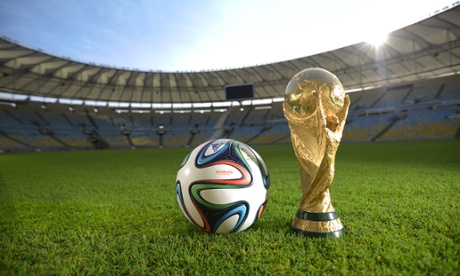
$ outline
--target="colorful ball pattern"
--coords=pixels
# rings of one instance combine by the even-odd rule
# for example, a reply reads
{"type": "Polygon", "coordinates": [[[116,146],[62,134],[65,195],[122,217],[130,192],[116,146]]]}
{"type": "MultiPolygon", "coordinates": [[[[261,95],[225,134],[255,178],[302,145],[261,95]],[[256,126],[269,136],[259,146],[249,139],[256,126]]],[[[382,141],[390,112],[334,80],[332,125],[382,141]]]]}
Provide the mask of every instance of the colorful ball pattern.
{"type": "Polygon", "coordinates": [[[177,200],[182,211],[188,220],[197,227],[207,232],[216,233],[226,233],[239,232],[247,229],[260,218],[267,204],[269,194],[270,180],[269,174],[266,164],[257,152],[247,145],[239,141],[228,139],[217,139],[203,143],[186,156],[177,174],[176,185],[177,200]]]}

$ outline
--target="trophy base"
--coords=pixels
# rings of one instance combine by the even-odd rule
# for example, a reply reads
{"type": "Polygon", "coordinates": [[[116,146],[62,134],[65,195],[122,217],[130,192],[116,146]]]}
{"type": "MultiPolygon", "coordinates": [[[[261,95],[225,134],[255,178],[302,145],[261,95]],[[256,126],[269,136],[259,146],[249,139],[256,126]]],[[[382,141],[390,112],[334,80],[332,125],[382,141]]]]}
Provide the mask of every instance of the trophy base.
{"type": "Polygon", "coordinates": [[[310,213],[299,209],[293,223],[291,227],[291,232],[304,236],[309,237],[339,237],[344,235],[345,231],[343,226],[335,211],[327,213],[310,213]]]}

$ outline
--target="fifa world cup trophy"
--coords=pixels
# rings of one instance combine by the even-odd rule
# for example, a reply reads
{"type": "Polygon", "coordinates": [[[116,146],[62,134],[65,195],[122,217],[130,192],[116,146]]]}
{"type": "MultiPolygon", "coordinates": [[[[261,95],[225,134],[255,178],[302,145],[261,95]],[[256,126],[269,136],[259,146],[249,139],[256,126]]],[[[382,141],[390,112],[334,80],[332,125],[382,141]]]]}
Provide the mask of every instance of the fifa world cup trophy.
{"type": "Polygon", "coordinates": [[[342,135],[350,103],[349,98],[345,93],[342,84],[336,76],[328,71],[320,68],[308,68],[296,74],[287,85],[285,93],[285,100],[283,104],[283,110],[290,129],[292,145],[300,165],[300,176],[302,191],[302,197],[298,211],[292,225],[292,231],[301,235],[312,237],[339,237],[345,233],[343,226],[332,204],[329,189],[333,180],[335,157],[342,135]]]}

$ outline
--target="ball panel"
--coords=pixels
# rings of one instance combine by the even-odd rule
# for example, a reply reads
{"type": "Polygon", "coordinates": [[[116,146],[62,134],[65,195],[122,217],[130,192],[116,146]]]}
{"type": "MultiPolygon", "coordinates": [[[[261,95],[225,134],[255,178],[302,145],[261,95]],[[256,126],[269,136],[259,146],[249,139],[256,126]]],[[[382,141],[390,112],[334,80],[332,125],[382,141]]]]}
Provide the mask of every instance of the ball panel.
{"type": "Polygon", "coordinates": [[[245,185],[250,183],[251,178],[247,171],[237,167],[232,163],[223,161],[225,162],[217,162],[207,167],[202,168],[193,176],[194,180],[193,183],[198,182],[204,183],[219,184],[224,184],[245,185]]]}
{"type": "Polygon", "coordinates": [[[254,162],[257,162],[261,171],[263,174],[264,175],[268,176],[268,169],[265,163],[259,154],[255,151],[251,149],[251,152],[254,154],[255,158],[254,162]]]}
{"type": "Polygon", "coordinates": [[[202,215],[199,209],[195,208],[197,206],[196,205],[193,201],[186,193],[184,197],[184,194],[182,192],[182,188],[180,184],[180,182],[179,181],[176,185],[176,192],[178,201],[181,209],[184,214],[188,220],[200,228],[204,228],[206,225],[205,221],[207,220],[202,216],[202,215]]]}
{"type": "Polygon", "coordinates": [[[221,209],[230,207],[234,203],[240,201],[237,199],[229,200],[226,196],[234,194],[234,189],[238,189],[238,186],[230,185],[211,184],[205,183],[202,184],[196,183],[190,187],[190,192],[193,198],[199,203],[208,208],[221,209]],[[227,194],[223,193],[227,191],[227,194]]]}
{"type": "MultiPolygon", "coordinates": [[[[179,205],[183,213],[186,213],[186,209],[184,204],[183,199],[181,188],[180,182],[177,182],[176,185],[176,194],[179,205]]],[[[187,217],[188,219],[188,216],[187,217]]]]}
{"type": "Polygon", "coordinates": [[[182,167],[186,164],[190,156],[190,154],[188,154],[183,160],[179,167],[181,168],[182,167]]]}
{"type": "Polygon", "coordinates": [[[247,215],[247,211],[248,209],[246,203],[240,203],[239,205],[233,206],[233,208],[225,214],[224,214],[216,221],[215,228],[215,233],[224,233],[235,232],[239,230],[243,223],[246,219],[247,215]]]}
{"type": "Polygon", "coordinates": [[[223,189],[204,189],[199,192],[199,197],[205,201],[205,202],[209,203],[214,206],[220,206],[220,205],[224,206],[232,204],[246,198],[245,194],[247,193],[246,189],[239,189],[225,188],[223,189]]]}
{"type": "Polygon", "coordinates": [[[215,232],[216,233],[222,234],[225,233],[230,233],[235,231],[235,225],[238,225],[239,217],[239,215],[234,215],[224,220],[226,221],[222,221],[220,225],[218,223],[217,226],[218,226],[215,232]]]}
{"type": "Polygon", "coordinates": [[[200,151],[196,160],[196,165],[197,167],[201,167],[213,162],[214,160],[222,158],[222,155],[224,155],[226,151],[229,147],[229,142],[225,142],[218,140],[213,140],[215,141],[208,142],[200,151]]]}
{"type": "Polygon", "coordinates": [[[205,222],[205,227],[200,227],[201,229],[206,231],[215,233],[222,223],[232,216],[237,215],[239,216],[236,224],[231,227],[226,227],[227,233],[234,232],[238,231],[248,216],[247,209],[248,211],[248,203],[244,202],[238,202],[224,206],[220,206],[220,208],[216,208],[215,206],[208,207],[196,201],[198,207],[203,214],[205,222]]]}
{"type": "Polygon", "coordinates": [[[203,151],[204,155],[205,156],[209,156],[214,154],[221,150],[224,151],[228,148],[228,141],[225,141],[221,139],[217,140],[215,140],[210,142],[207,146],[205,150],[203,151]]]}
{"type": "Polygon", "coordinates": [[[246,160],[250,160],[251,161],[255,164],[257,164],[258,169],[251,169],[262,173],[263,178],[262,178],[264,185],[267,189],[269,188],[270,180],[268,172],[268,169],[265,163],[258,153],[248,146],[247,145],[243,145],[242,147],[241,145],[242,151],[247,157],[245,157],[246,160]]]}
{"type": "Polygon", "coordinates": [[[266,207],[267,203],[268,202],[264,202],[259,208],[257,214],[256,220],[260,219],[260,218],[262,215],[266,207]]]}

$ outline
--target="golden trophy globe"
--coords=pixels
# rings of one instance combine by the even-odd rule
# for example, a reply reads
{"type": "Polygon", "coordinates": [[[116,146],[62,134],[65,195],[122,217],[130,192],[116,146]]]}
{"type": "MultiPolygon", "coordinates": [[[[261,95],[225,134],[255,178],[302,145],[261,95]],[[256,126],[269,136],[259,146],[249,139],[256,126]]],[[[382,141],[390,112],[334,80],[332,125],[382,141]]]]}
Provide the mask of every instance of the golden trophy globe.
{"type": "Polygon", "coordinates": [[[302,190],[302,198],[295,218],[290,229],[295,233],[309,237],[339,237],[345,234],[344,227],[331,203],[330,188],[334,175],[335,156],[341,140],[350,102],[339,79],[329,71],[319,68],[308,68],[294,75],[286,87],[283,111],[289,125],[293,149],[300,165],[300,178],[302,190]]]}

